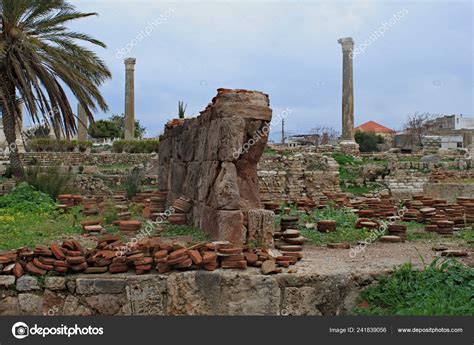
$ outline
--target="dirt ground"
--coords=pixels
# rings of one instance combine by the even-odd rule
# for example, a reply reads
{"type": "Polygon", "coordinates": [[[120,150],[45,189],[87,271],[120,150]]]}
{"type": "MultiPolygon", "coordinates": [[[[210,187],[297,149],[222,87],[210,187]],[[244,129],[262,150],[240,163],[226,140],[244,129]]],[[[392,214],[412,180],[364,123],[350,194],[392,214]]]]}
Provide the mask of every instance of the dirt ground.
{"type": "Polygon", "coordinates": [[[441,256],[440,252],[436,252],[432,248],[438,245],[444,245],[451,249],[463,249],[469,252],[469,256],[457,259],[473,268],[474,266],[474,251],[462,246],[461,242],[448,239],[442,241],[420,240],[401,243],[389,243],[375,242],[365,246],[365,249],[354,255],[354,246],[350,249],[331,249],[324,246],[315,246],[305,245],[304,250],[304,259],[296,265],[299,274],[309,271],[314,271],[323,274],[333,273],[339,271],[344,272],[351,271],[355,273],[374,273],[383,271],[388,272],[392,271],[394,267],[410,262],[417,267],[423,267],[423,261],[427,264],[431,263],[434,259],[441,256]]]}

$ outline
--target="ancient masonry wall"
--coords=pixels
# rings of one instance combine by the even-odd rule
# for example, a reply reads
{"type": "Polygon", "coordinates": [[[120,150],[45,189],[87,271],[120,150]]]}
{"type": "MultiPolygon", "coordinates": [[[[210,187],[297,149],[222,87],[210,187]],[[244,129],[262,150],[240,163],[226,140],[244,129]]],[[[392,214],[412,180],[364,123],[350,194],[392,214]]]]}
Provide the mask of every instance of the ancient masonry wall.
{"type": "Polygon", "coordinates": [[[198,117],[173,122],[166,127],[164,134],[160,137],[159,156],[158,183],[160,191],[169,191],[168,200],[173,201],[182,194],[193,201],[193,208],[189,218],[193,224],[210,234],[214,240],[228,240],[234,243],[244,243],[246,239],[246,216],[249,209],[262,209],[258,185],[257,166],[266,144],[268,125],[272,117],[268,95],[255,91],[219,89],[217,95],[207,107],[198,117]]]}
{"type": "Polygon", "coordinates": [[[302,151],[304,152],[291,152],[287,154],[264,155],[258,165],[258,171],[260,190],[262,200],[281,201],[295,201],[306,196],[316,201],[326,193],[335,193],[340,192],[339,175],[339,164],[330,156],[319,153],[302,151]]]}
{"type": "Polygon", "coordinates": [[[364,287],[363,276],[357,277],[353,274],[282,274],[267,276],[253,273],[237,274],[232,270],[220,270],[212,272],[193,271],[163,275],[156,274],[138,275],[120,274],[84,275],[73,275],[66,277],[47,277],[43,279],[27,275],[17,279],[13,276],[0,276],[0,315],[43,315],[50,316],[67,315],[71,316],[104,315],[334,315],[345,314],[355,306],[357,296],[364,287]]]}
{"type": "Polygon", "coordinates": [[[149,154],[112,153],[92,153],[70,152],[29,152],[27,153],[20,154],[22,161],[26,163],[34,161],[43,166],[59,165],[66,166],[90,166],[114,164],[129,165],[135,165],[144,164],[155,159],[157,155],[149,154]]]}
{"type": "MultiPolygon", "coordinates": [[[[389,174],[383,177],[378,177],[377,182],[381,183],[391,190],[392,196],[396,199],[408,199],[415,195],[423,194],[429,197],[433,197],[445,195],[444,199],[455,200],[455,194],[442,191],[442,187],[435,189],[440,192],[431,191],[427,184],[432,181],[437,179],[437,175],[449,174],[453,178],[461,179],[470,177],[470,171],[465,160],[452,161],[434,163],[428,162],[390,162],[387,167],[389,174]]],[[[465,192],[458,192],[458,196],[464,196],[465,192]]],[[[463,186],[458,189],[463,191],[463,186]]]]}

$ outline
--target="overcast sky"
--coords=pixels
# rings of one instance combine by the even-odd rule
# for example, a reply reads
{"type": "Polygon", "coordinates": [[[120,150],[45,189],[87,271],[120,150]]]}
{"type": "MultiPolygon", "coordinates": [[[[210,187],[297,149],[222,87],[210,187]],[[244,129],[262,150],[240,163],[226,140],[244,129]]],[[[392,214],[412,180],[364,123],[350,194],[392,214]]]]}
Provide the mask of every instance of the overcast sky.
{"type": "Polygon", "coordinates": [[[303,132],[320,125],[330,126],[340,130],[341,104],[342,54],[337,38],[352,36],[359,51],[354,60],[355,110],[355,125],[372,120],[395,129],[400,128],[406,115],[415,111],[473,116],[473,2],[435,1],[401,2],[397,1],[291,1],[272,2],[264,1],[223,1],[205,2],[195,1],[168,3],[159,1],[71,0],[80,10],[97,12],[100,16],[81,20],[70,26],[74,29],[88,33],[104,41],[109,48],[96,50],[113,72],[113,79],[102,86],[102,91],[110,107],[110,114],[97,114],[96,119],[124,111],[124,57],[136,57],[136,116],[147,128],[147,136],[156,136],[162,131],[164,123],[177,115],[177,105],[180,100],[188,104],[188,114],[193,115],[204,109],[219,87],[252,89],[268,93],[275,114],[289,107],[291,112],[286,121],[286,130],[294,132],[303,132]]]}

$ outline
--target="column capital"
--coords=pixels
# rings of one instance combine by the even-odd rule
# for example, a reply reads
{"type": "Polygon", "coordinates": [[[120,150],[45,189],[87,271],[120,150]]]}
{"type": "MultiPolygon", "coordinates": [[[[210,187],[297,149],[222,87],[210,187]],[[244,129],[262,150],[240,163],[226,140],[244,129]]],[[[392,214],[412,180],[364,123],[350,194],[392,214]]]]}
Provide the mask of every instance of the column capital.
{"type": "Polygon", "coordinates": [[[136,63],[136,58],[128,58],[124,60],[124,61],[126,68],[127,69],[129,69],[133,70],[136,63]]]}
{"type": "Polygon", "coordinates": [[[343,53],[344,52],[352,52],[354,46],[354,42],[352,38],[353,37],[344,37],[346,38],[342,38],[338,39],[338,43],[341,44],[343,53]]]}

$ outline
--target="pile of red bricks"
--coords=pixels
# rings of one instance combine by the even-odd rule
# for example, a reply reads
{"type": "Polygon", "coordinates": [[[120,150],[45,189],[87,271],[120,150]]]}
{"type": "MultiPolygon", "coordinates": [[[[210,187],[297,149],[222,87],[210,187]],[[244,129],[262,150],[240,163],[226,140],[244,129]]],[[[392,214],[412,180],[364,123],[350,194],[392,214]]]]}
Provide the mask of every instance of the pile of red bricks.
{"type": "Polygon", "coordinates": [[[237,247],[228,242],[203,242],[187,247],[178,244],[166,242],[158,237],[144,239],[132,245],[124,245],[120,236],[109,234],[98,238],[98,243],[95,249],[86,249],[76,240],[65,240],[62,245],[52,244],[50,246],[38,245],[32,250],[25,247],[17,250],[0,253],[0,271],[4,274],[12,274],[19,277],[27,273],[34,275],[42,276],[52,271],[57,274],[76,273],[123,273],[133,269],[136,274],[143,274],[156,269],[159,273],[169,272],[175,270],[188,270],[203,269],[209,271],[213,271],[219,268],[226,269],[245,269],[250,266],[255,267],[260,267],[263,273],[268,274],[281,272],[281,267],[289,267],[302,258],[302,253],[293,251],[281,251],[261,248],[237,247]],[[272,262],[275,267],[270,270],[272,262]]]}
{"type": "Polygon", "coordinates": [[[59,203],[58,208],[66,211],[75,206],[81,205],[83,201],[83,197],[81,195],[63,194],[57,197],[59,203]]]}

